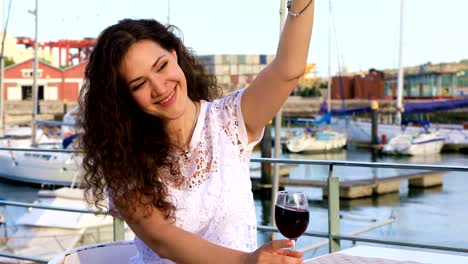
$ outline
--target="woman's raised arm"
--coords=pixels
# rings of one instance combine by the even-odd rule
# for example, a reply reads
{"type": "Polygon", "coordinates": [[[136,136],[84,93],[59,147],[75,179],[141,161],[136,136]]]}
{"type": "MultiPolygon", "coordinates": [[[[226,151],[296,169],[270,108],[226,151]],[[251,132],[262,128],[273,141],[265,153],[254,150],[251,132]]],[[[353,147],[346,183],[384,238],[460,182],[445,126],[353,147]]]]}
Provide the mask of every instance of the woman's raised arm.
{"type": "Polygon", "coordinates": [[[280,36],[276,57],[264,70],[259,73],[257,77],[244,93],[242,100],[242,112],[250,141],[256,138],[263,128],[281,107],[296,85],[300,77],[304,74],[312,31],[314,14],[314,0],[292,0],[288,2],[287,18],[280,36]]]}

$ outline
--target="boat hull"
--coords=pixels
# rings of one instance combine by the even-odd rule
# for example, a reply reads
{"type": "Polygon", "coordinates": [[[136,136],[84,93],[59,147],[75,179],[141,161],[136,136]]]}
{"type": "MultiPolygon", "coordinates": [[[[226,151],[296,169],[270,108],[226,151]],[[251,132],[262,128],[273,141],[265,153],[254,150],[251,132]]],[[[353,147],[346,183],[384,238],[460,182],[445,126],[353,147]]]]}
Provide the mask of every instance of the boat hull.
{"type": "Polygon", "coordinates": [[[287,151],[293,153],[313,153],[330,152],[339,150],[346,146],[347,138],[346,140],[346,135],[338,132],[325,132],[324,134],[314,135],[307,133],[297,136],[295,136],[287,140],[285,143],[287,151]]]}
{"type": "Polygon", "coordinates": [[[81,180],[77,162],[78,160],[67,153],[45,153],[16,151],[0,151],[0,177],[11,180],[27,183],[63,186],[70,186],[79,184],[81,180]]]}
{"type": "Polygon", "coordinates": [[[439,135],[434,133],[413,136],[402,133],[402,134],[395,136],[389,143],[384,146],[382,151],[386,154],[407,155],[417,156],[418,155],[430,155],[440,153],[442,148],[444,144],[445,139],[439,135]]]}

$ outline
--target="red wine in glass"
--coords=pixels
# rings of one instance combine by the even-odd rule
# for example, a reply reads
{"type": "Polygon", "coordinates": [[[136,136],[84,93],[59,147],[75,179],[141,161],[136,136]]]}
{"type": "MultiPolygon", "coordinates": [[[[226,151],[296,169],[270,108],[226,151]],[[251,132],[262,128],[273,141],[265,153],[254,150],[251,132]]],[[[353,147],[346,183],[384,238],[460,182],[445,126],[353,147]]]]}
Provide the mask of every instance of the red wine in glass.
{"type": "Polygon", "coordinates": [[[306,196],[304,192],[299,191],[279,191],[276,196],[275,213],[275,219],[276,225],[281,234],[285,237],[294,241],[293,250],[295,250],[295,243],[298,238],[304,233],[308,226],[309,222],[309,216],[308,201],[306,196]]]}
{"type": "Polygon", "coordinates": [[[299,237],[304,233],[308,226],[309,220],[309,211],[305,209],[284,207],[277,205],[275,207],[275,216],[276,224],[278,228],[282,235],[291,240],[295,240],[299,237]]]}

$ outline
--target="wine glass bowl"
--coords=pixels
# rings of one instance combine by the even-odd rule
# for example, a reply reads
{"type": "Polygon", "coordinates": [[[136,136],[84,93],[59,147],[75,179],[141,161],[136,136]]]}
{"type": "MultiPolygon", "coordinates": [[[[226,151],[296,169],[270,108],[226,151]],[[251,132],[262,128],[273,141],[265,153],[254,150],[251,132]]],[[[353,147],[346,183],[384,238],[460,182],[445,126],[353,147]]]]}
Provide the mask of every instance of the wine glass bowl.
{"type": "MultiPolygon", "coordinates": [[[[275,220],[277,228],[283,236],[295,242],[306,230],[309,222],[309,215],[308,200],[306,194],[301,191],[279,191],[276,196],[275,211],[275,220]]],[[[295,243],[294,244],[293,248],[295,251],[295,243]]]]}

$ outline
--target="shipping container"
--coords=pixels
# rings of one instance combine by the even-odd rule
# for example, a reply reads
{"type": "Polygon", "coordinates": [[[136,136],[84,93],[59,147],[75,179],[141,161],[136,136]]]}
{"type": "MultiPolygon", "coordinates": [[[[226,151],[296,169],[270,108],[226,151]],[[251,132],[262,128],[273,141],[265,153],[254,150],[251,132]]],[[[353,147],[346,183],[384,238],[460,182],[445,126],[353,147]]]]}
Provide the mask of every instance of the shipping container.
{"type": "Polygon", "coordinates": [[[228,62],[232,65],[235,64],[235,65],[239,64],[238,59],[238,55],[230,55],[230,62],[228,62]]]}
{"type": "Polygon", "coordinates": [[[274,60],[275,56],[276,55],[267,55],[267,64],[269,64],[274,60]]]}
{"type": "Polygon", "coordinates": [[[260,60],[259,55],[246,55],[246,64],[256,65],[260,64],[260,60]]]}
{"type": "Polygon", "coordinates": [[[223,55],[216,54],[218,55],[214,55],[214,64],[218,65],[223,64],[223,55]]]}
{"type": "Polygon", "coordinates": [[[245,57],[247,56],[243,55],[238,55],[238,64],[246,64],[246,59],[245,57]]]}
{"type": "Polygon", "coordinates": [[[239,76],[237,75],[230,75],[230,80],[232,84],[238,84],[239,82],[239,76]]]}
{"type": "Polygon", "coordinates": [[[255,77],[256,76],[252,74],[248,74],[247,76],[246,74],[246,84],[248,84],[252,83],[255,77]]]}
{"type": "Polygon", "coordinates": [[[258,74],[263,68],[262,66],[264,65],[252,65],[252,73],[254,74],[258,74]]]}
{"type": "Polygon", "coordinates": [[[206,68],[208,73],[211,74],[215,74],[215,65],[213,64],[208,64],[204,66],[206,67],[204,68],[206,68]]]}
{"type": "Polygon", "coordinates": [[[238,82],[240,85],[244,85],[247,84],[247,76],[245,75],[238,75],[238,82]]]}
{"type": "Polygon", "coordinates": [[[231,62],[232,56],[230,55],[225,55],[227,54],[223,55],[223,64],[231,64],[231,62]]]}
{"type": "Polygon", "coordinates": [[[240,75],[247,74],[247,68],[245,64],[240,64],[238,67],[238,72],[240,75]]]}
{"type": "Polygon", "coordinates": [[[352,96],[352,87],[354,78],[350,76],[334,76],[336,77],[332,77],[331,90],[331,95],[332,99],[350,99],[352,96]]]}
{"type": "Polygon", "coordinates": [[[230,75],[230,65],[224,65],[222,66],[223,70],[223,75],[230,75]]]}
{"type": "Polygon", "coordinates": [[[200,55],[202,56],[198,56],[199,60],[204,64],[206,65],[210,65],[215,64],[215,60],[214,55],[200,55]]]}
{"type": "Polygon", "coordinates": [[[218,76],[219,76],[224,74],[224,65],[220,64],[215,64],[214,67],[214,74],[218,76]]]}
{"type": "Polygon", "coordinates": [[[222,84],[230,84],[231,82],[231,80],[230,75],[222,75],[218,77],[219,82],[222,84]]]}
{"type": "Polygon", "coordinates": [[[231,64],[230,67],[230,74],[233,75],[238,75],[239,73],[239,66],[236,64],[231,64]]]}
{"type": "Polygon", "coordinates": [[[344,96],[346,97],[344,98],[366,99],[368,98],[367,93],[365,89],[364,84],[363,78],[359,75],[355,75],[352,80],[352,82],[350,92],[351,96],[349,97],[344,96]]]}
{"type": "Polygon", "coordinates": [[[253,66],[254,65],[249,64],[245,65],[245,70],[244,74],[252,74],[253,72],[253,66]]]}

